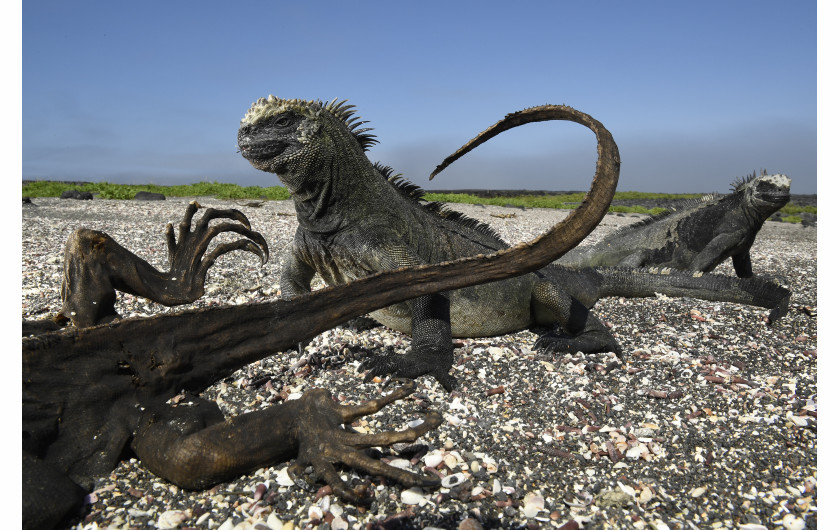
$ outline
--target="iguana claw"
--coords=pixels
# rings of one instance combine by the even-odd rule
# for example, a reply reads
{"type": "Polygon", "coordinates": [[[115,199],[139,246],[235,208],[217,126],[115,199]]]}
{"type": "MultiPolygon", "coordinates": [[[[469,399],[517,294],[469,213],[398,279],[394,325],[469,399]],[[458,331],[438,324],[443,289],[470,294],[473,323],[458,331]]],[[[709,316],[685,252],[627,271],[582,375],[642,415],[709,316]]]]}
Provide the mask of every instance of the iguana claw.
{"type": "Polygon", "coordinates": [[[200,207],[194,200],[188,206],[183,219],[179,225],[177,242],[172,224],[168,224],[166,230],[170,270],[161,271],[120,245],[105,233],[82,228],[76,230],[69,237],[65,247],[64,272],[61,291],[63,304],[62,314],[71,319],[76,327],[86,327],[110,321],[118,317],[114,304],[117,290],[143,297],[168,306],[191,303],[204,294],[204,284],[208,270],[219,256],[235,250],[242,250],[256,254],[265,263],[268,257],[268,247],[264,238],[250,228],[250,224],[244,214],[236,210],[220,210],[209,208],[196,225],[195,230],[191,231],[193,216],[200,207]],[[226,232],[233,232],[246,236],[240,240],[220,244],[205,256],[208,246],[216,236],[226,232]],[[209,226],[210,221],[217,218],[236,220],[209,226]]]}
{"type": "Polygon", "coordinates": [[[300,416],[302,420],[298,432],[299,449],[297,458],[289,468],[290,477],[299,485],[305,488],[319,479],[331,486],[334,493],[346,501],[356,503],[369,503],[370,499],[362,496],[360,492],[343,481],[333,465],[339,463],[363,471],[372,475],[383,476],[408,487],[437,487],[440,483],[438,478],[424,476],[391,466],[366,455],[361,449],[403,442],[411,442],[443,423],[441,415],[435,411],[429,411],[420,425],[400,431],[390,431],[373,434],[364,434],[341,428],[341,425],[350,423],[359,418],[379,411],[386,405],[411,394],[417,386],[409,381],[386,396],[354,405],[337,405],[323,389],[312,390],[305,410],[300,416]],[[303,471],[310,465],[314,471],[307,477],[303,471]]]}
{"type": "Polygon", "coordinates": [[[169,223],[166,228],[166,235],[169,252],[170,274],[179,274],[181,283],[189,283],[190,289],[203,291],[206,274],[219,256],[235,250],[242,250],[256,254],[264,265],[268,260],[269,251],[267,243],[261,234],[252,230],[247,217],[241,212],[235,209],[220,209],[208,208],[193,231],[190,230],[193,216],[201,206],[194,201],[188,205],[185,215],[178,228],[178,240],[176,241],[173,225],[169,223]],[[204,255],[211,241],[218,235],[225,232],[233,232],[245,236],[245,239],[219,244],[206,258],[204,255]],[[239,222],[235,223],[225,222],[210,227],[209,222],[214,219],[230,219],[239,222]]]}

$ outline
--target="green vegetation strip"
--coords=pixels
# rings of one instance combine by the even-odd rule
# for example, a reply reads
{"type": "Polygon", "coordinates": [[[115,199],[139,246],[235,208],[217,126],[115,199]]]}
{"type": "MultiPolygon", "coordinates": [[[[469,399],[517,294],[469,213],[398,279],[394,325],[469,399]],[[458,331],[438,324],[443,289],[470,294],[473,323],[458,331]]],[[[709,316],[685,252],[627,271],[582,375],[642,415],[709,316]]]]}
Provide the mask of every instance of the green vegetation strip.
{"type": "Polygon", "coordinates": [[[211,196],[221,199],[252,199],[263,198],[275,200],[282,200],[291,198],[288,192],[283,186],[262,187],[256,186],[244,187],[234,184],[204,182],[186,185],[164,186],[150,184],[146,185],[131,185],[115,184],[104,182],[79,185],[70,185],[65,183],[50,181],[37,181],[23,185],[23,196],[36,197],[59,197],[63,191],[73,189],[98,194],[101,199],[121,199],[126,200],[133,199],[137,192],[142,191],[161,193],[167,196],[211,196]]]}
{"type": "MultiPolygon", "coordinates": [[[[189,197],[211,196],[220,199],[258,199],[283,200],[291,198],[288,192],[283,186],[262,187],[210,182],[171,186],[114,184],[105,182],[74,185],[52,181],[34,181],[23,186],[22,195],[30,197],[59,197],[64,190],[75,189],[81,191],[88,191],[104,199],[114,199],[131,200],[138,191],[161,193],[166,196],[189,197]]],[[[430,201],[536,208],[572,209],[578,206],[585,194],[579,193],[556,195],[528,195],[505,197],[483,198],[466,194],[427,193],[423,199],[430,201]]],[[[700,198],[703,194],[673,194],[630,192],[616,192],[614,200],[656,199],[661,200],[700,198]]],[[[785,215],[784,220],[790,222],[801,222],[800,213],[818,213],[815,206],[807,206],[787,205],[780,210],[785,215]]],[[[663,208],[647,208],[640,206],[611,206],[609,211],[615,213],[633,213],[654,215],[667,210],[663,208]]]]}

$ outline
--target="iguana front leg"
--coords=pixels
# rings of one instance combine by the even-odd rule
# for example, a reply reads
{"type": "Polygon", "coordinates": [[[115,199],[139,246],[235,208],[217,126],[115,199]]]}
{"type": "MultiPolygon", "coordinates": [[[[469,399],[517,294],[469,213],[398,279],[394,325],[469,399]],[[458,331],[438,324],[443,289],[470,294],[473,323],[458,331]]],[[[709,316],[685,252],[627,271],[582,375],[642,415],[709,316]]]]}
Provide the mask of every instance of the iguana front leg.
{"type": "MultiPolygon", "coordinates": [[[[739,231],[734,233],[725,233],[715,236],[691,261],[686,269],[690,271],[710,272],[726,258],[732,250],[736,249],[742,242],[743,237],[739,231]]],[[[664,266],[672,266],[675,268],[683,268],[677,262],[672,265],[668,264],[664,264],[664,266]]],[[[748,277],[739,275],[741,277],[748,277]]]]}
{"type": "Polygon", "coordinates": [[[198,203],[191,202],[178,229],[178,241],[172,224],[167,225],[166,234],[169,252],[170,271],[162,272],[120,245],[105,233],[87,229],[76,230],[68,239],[65,249],[64,274],[61,292],[63,302],[62,313],[78,327],[85,327],[119,318],[114,306],[117,290],[144,297],[168,306],[190,303],[203,295],[206,273],[220,255],[236,250],[244,250],[258,255],[264,264],[268,256],[268,245],[260,234],[252,230],[246,216],[237,210],[208,209],[197,224],[195,230],[191,231],[192,218],[199,207],[198,203]],[[220,244],[205,257],[205,253],[213,238],[224,232],[234,232],[246,237],[237,241],[220,244]],[[220,223],[210,227],[210,221],[218,218],[238,221],[220,223]]]}
{"type": "Polygon", "coordinates": [[[749,278],[753,276],[751,260],[749,249],[741,253],[733,255],[732,258],[733,266],[735,270],[736,274],[739,278],[749,278]]]}
{"type": "Polygon", "coordinates": [[[275,464],[298,455],[290,471],[299,484],[304,483],[303,470],[310,465],[314,468],[314,478],[328,483],[337,495],[351,502],[365,502],[361,495],[352,489],[341,479],[334,466],[337,462],[377,476],[384,476],[409,487],[417,486],[430,487],[439,485],[439,480],[399,469],[368,457],[360,449],[402,442],[411,442],[441,424],[443,418],[435,411],[427,413],[424,422],[418,426],[401,431],[391,431],[375,434],[360,434],[342,427],[358,418],[377,412],[386,405],[411,394],[416,389],[412,381],[386,396],[353,406],[337,405],[325,389],[308,390],[299,399],[224,420],[215,405],[202,400],[193,408],[181,406],[175,408],[165,405],[147,410],[131,447],[146,466],[156,474],[185,489],[204,489],[258,468],[275,464]]]}
{"type": "Polygon", "coordinates": [[[449,299],[443,294],[438,293],[431,295],[419,297],[410,301],[412,329],[412,347],[405,355],[394,354],[368,359],[361,367],[370,369],[364,381],[370,381],[373,377],[389,374],[396,377],[413,379],[425,375],[432,375],[449,392],[457,385],[457,379],[448,373],[452,366],[454,358],[449,307],[449,299]]]}

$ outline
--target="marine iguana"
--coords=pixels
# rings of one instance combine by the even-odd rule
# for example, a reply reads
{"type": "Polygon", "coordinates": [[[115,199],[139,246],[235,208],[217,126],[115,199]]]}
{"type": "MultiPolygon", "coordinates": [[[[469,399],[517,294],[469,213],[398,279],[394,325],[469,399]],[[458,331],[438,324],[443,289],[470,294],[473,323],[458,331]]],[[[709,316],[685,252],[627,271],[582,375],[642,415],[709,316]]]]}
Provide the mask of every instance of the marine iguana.
{"type": "MultiPolygon", "coordinates": [[[[349,407],[335,405],[324,390],[307,391],[300,399],[225,421],[215,406],[196,398],[197,407],[172,409],[165,402],[183,390],[197,392],[251,362],[290,347],[352,318],[400,301],[538,270],[580,242],[605,215],[615,187],[615,179],[595,178],[586,200],[572,215],[535,240],[486,256],[482,255],[434,265],[396,269],[284,301],[228,307],[214,307],[146,318],[114,320],[113,289],[161,280],[159,272],[100,232],[84,231],[73,235],[69,260],[79,274],[63,285],[79,295],[65,298],[64,310],[76,318],[111,321],[101,325],[49,332],[22,339],[23,419],[23,528],[51,528],[75,510],[96,476],[110,472],[130,447],[153,472],[186,488],[201,488],[297,454],[293,474],[312,464],[315,478],[326,481],[339,496],[352,502],[363,502],[361,496],[342,481],[332,464],[340,463],[408,485],[435,486],[439,481],[400,470],[366,457],[358,449],[412,440],[440,424],[440,415],[431,411],[422,425],[402,431],[363,435],[346,432],[340,426],[412,393],[412,383],[385,397],[349,407]],[[83,310],[91,306],[108,307],[102,312],[83,310]],[[109,276],[108,283],[91,277],[95,274],[109,276]],[[84,285],[104,287],[85,290],[84,285]]],[[[262,240],[237,213],[209,210],[193,234],[188,230],[197,205],[191,204],[180,227],[180,242],[175,242],[171,226],[167,234],[177,292],[190,292],[217,255],[236,249],[251,250],[262,257],[262,240]],[[203,260],[209,241],[223,230],[245,234],[246,240],[220,246],[203,260]],[[241,225],[227,223],[211,229],[204,221],[219,217],[239,220],[241,225]]],[[[172,292],[161,287],[147,291],[153,297],[172,292]]]]}
{"type": "Polygon", "coordinates": [[[711,194],[696,200],[691,200],[677,209],[619,229],[593,245],[579,246],[563,256],[557,263],[575,267],[598,266],[661,266],[690,271],[710,272],[731,256],[736,275],[745,279],[753,275],[750,249],[765,220],[789,201],[790,179],[781,174],[752,176],[733,183],[733,192],[726,195],[711,194]]]}
{"type": "MultiPolygon", "coordinates": [[[[435,204],[421,204],[419,188],[394,178],[383,178],[381,167],[370,163],[364,152],[377,141],[344,101],[327,103],[269,96],[254,103],[242,120],[237,139],[241,153],[255,168],[277,174],[293,198],[299,223],[293,244],[284,262],[280,289],[285,300],[308,293],[316,272],[330,285],[336,285],[377,272],[409,265],[439,262],[506,248],[507,244],[487,226],[435,204]]],[[[373,318],[386,326],[413,336],[409,353],[369,360],[367,378],[387,374],[408,378],[431,375],[450,391],[457,381],[448,373],[453,361],[452,337],[496,336],[538,324],[559,324],[565,333],[542,335],[534,346],[557,351],[621,351],[606,327],[587,309],[603,294],[590,279],[604,271],[575,273],[559,268],[543,268],[537,272],[495,283],[424,296],[374,312],[373,318]]],[[[503,131],[532,121],[569,120],[587,126],[596,134],[599,155],[594,182],[607,181],[612,195],[619,173],[619,152],[608,130],[592,117],[567,106],[544,105],[513,113],[486,130],[440,164],[431,177],[471,149],[503,131]]],[[[653,274],[646,276],[647,295],[665,291],[659,284],[666,277],[653,274]]],[[[703,278],[693,278],[700,290],[715,291],[703,278]]]]}

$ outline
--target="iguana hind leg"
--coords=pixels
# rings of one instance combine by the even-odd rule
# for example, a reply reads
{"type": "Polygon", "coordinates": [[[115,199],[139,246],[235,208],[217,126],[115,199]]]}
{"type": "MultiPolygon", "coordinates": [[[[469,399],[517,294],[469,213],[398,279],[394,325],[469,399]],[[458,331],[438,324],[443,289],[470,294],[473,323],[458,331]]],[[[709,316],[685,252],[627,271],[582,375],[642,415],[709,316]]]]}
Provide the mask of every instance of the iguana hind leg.
{"type": "Polygon", "coordinates": [[[268,256],[268,245],[260,234],[251,230],[247,218],[238,210],[220,210],[209,208],[191,232],[192,219],[199,207],[198,203],[191,201],[179,226],[177,242],[172,224],[167,225],[166,233],[169,252],[170,271],[162,272],[120,245],[106,233],[82,228],[72,233],[65,246],[64,273],[61,291],[63,304],[62,313],[78,327],[86,327],[119,318],[114,306],[117,290],[144,297],[168,306],[190,303],[203,295],[205,278],[208,270],[219,256],[234,250],[244,250],[258,255],[264,264],[268,256]],[[213,238],[224,232],[233,232],[246,236],[240,240],[220,244],[205,256],[208,247],[213,238]],[[210,221],[218,218],[236,220],[209,226],[210,221]]]}
{"type": "Polygon", "coordinates": [[[539,337],[535,343],[534,348],[563,353],[573,353],[579,351],[586,353],[591,353],[611,351],[620,354],[621,348],[607,328],[584,304],[561,289],[550,280],[540,280],[534,286],[532,294],[532,306],[538,323],[547,323],[552,321],[559,324],[562,329],[560,333],[550,332],[539,337]]]}
{"type": "Polygon", "coordinates": [[[305,467],[312,465],[315,477],[329,484],[337,495],[351,502],[364,502],[363,498],[342,480],[333,465],[337,462],[376,475],[384,476],[407,486],[437,486],[440,480],[419,475],[384,464],[365,455],[359,449],[413,441],[441,424],[442,418],[437,412],[429,412],[421,425],[401,431],[393,431],[367,435],[345,430],[342,426],[362,416],[379,411],[386,405],[411,394],[415,387],[413,383],[408,383],[386,396],[354,406],[337,405],[325,389],[308,390],[298,399],[225,420],[211,402],[193,398],[194,407],[162,405],[146,412],[131,447],[145,465],[157,475],[187,489],[203,489],[263,466],[272,465],[297,455],[294,465],[290,467],[291,473],[301,480],[305,467]]]}

